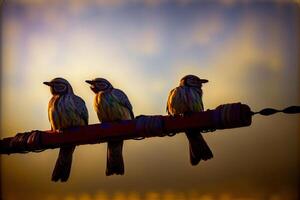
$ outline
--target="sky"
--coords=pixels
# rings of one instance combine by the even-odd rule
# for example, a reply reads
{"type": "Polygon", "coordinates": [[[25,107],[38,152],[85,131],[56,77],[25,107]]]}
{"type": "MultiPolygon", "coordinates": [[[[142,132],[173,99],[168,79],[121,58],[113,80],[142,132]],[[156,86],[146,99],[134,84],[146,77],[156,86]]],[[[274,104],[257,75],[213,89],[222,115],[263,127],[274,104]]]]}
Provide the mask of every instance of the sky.
{"type": "MultiPolygon", "coordinates": [[[[13,136],[17,133],[32,130],[50,130],[47,112],[48,103],[51,96],[50,91],[42,82],[58,77],[64,77],[70,82],[76,94],[84,99],[88,108],[90,125],[99,122],[93,108],[94,95],[84,80],[100,77],[108,79],[115,87],[123,90],[131,101],[135,115],[165,115],[166,102],[170,90],[179,85],[180,78],[189,73],[210,80],[203,88],[205,109],[213,109],[221,104],[239,102],[249,105],[254,112],[269,106],[280,109],[292,105],[299,105],[300,67],[299,53],[300,18],[299,1],[252,1],[222,0],[218,1],[172,0],[89,0],[51,0],[11,0],[2,2],[1,50],[1,138],[13,136]]],[[[71,175],[67,183],[54,183],[49,181],[59,150],[49,150],[39,153],[1,155],[1,178],[2,200],[25,199],[67,200],[146,199],[183,200],[188,199],[212,200],[217,199],[297,199],[299,195],[299,138],[300,130],[299,115],[277,114],[269,117],[255,116],[250,127],[218,131],[204,135],[214,154],[214,158],[195,167],[190,165],[187,140],[183,133],[172,137],[146,139],[141,141],[126,141],[124,145],[125,176],[105,177],[106,157],[106,144],[77,146],[74,156],[71,175]]]]}

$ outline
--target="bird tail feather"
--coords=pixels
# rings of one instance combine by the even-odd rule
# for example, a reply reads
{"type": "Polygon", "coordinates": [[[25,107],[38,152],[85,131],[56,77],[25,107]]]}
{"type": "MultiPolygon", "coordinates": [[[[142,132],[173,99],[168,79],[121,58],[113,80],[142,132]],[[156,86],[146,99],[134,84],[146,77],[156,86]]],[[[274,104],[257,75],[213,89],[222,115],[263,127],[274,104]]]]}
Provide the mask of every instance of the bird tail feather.
{"type": "Polygon", "coordinates": [[[203,137],[199,130],[189,130],[185,132],[188,139],[189,143],[190,161],[192,165],[197,165],[200,161],[201,160],[207,160],[213,158],[213,154],[211,150],[206,142],[203,137]]]}
{"type": "Polygon", "coordinates": [[[112,141],[108,142],[107,151],[107,161],[106,176],[109,176],[114,174],[119,175],[123,175],[124,173],[124,163],[122,153],[123,144],[123,140],[121,141],[112,141]]]}
{"type": "Polygon", "coordinates": [[[68,179],[70,174],[72,162],[73,153],[75,149],[75,146],[70,146],[72,147],[64,147],[60,148],[59,155],[55,165],[55,167],[52,174],[52,181],[54,181],[56,182],[60,180],[65,183],[68,179]]]}

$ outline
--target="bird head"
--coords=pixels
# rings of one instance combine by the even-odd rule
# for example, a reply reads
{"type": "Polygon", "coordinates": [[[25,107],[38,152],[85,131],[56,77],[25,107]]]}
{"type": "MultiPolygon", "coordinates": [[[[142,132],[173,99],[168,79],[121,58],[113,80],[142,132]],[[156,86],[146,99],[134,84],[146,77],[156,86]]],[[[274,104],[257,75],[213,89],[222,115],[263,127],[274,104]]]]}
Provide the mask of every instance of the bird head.
{"type": "Polygon", "coordinates": [[[53,95],[61,95],[73,93],[73,90],[69,82],[66,80],[62,78],[55,78],[48,82],[44,82],[42,83],[50,87],[50,90],[53,95]]]}
{"type": "Polygon", "coordinates": [[[91,85],[90,87],[93,92],[96,93],[103,91],[109,90],[109,89],[113,88],[113,87],[109,81],[103,78],[96,78],[92,80],[88,80],[84,81],[91,85]]]}
{"type": "Polygon", "coordinates": [[[195,87],[199,87],[201,88],[203,83],[207,83],[209,81],[205,79],[200,79],[200,78],[194,75],[187,75],[183,77],[180,81],[180,86],[186,86],[195,87]]]}

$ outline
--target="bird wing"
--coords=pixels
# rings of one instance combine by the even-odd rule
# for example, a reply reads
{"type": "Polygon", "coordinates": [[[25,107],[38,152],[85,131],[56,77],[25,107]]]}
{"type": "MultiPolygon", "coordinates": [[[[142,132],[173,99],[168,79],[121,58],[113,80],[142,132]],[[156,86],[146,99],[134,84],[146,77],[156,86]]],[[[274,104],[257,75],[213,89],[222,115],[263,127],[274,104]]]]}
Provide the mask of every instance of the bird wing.
{"type": "Polygon", "coordinates": [[[166,110],[169,115],[171,114],[170,108],[170,104],[172,100],[173,96],[173,92],[177,89],[176,88],[172,89],[169,93],[166,107],[166,110]]]}
{"type": "Polygon", "coordinates": [[[87,126],[88,124],[88,112],[87,108],[83,99],[78,96],[74,95],[74,102],[76,109],[76,111],[79,115],[84,121],[87,126]]]}
{"type": "Polygon", "coordinates": [[[168,114],[174,115],[175,114],[182,114],[186,112],[198,112],[203,111],[202,95],[201,90],[196,89],[189,87],[183,86],[179,86],[170,91],[167,104],[167,110],[168,114]]]}
{"type": "Polygon", "coordinates": [[[57,102],[58,98],[57,96],[53,96],[50,100],[48,106],[48,118],[51,126],[51,130],[56,130],[59,126],[58,127],[59,122],[59,118],[58,114],[55,110],[55,109],[57,102]]]}
{"type": "Polygon", "coordinates": [[[203,90],[199,89],[190,88],[189,92],[187,94],[188,98],[191,103],[191,106],[193,107],[189,108],[193,111],[199,112],[204,110],[204,107],[202,99],[202,91],[203,90]]]}
{"type": "Polygon", "coordinates": [[[117,89],[113,89],[112,92],[113,96],[115,96],[117,100],[120,104],[128,109],[133,120],[134,117],[133,110],[133,109],[131,104],[126,94],[121,90],[117,89]]]}
{"type": "Polygon", "coordinates": [[[184,87],[178,86],[180,87],[177,87],[172,90],[171,91],[169,95],[167,106],[167,110],[169,114],[173,115],[180,114],[184,113],[187,109],[188,111],[187,104],[186,92],[184,87]]]}

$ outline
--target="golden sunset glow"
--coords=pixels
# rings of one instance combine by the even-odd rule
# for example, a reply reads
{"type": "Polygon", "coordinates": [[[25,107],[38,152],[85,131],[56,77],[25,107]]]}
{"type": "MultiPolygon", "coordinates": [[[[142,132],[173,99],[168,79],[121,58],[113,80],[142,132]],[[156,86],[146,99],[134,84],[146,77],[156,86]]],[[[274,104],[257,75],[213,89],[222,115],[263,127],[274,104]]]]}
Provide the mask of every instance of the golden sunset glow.
{"type": "MultiPolygon", "coordinates": [[[[47,108],[51,95],[48,87],[41,83],[57,77],[63,77],[69,81],[77,95],[85,100],[89,113],[89,124],[99,123],[93,107],[94,95],[85,80],[101,77],[108,79],[114,87],[122,89],[130,99],[135,115],[166,115],[166,104],[169,91],[178,85],[180,80],[184,75],[193,74],[210,81],[203,86],[203,98],[205,109],[215,109],[219,104],[238,102],[248,104],[254,112],[266,107],[282,109],[291,105],[300,105],[299,91],[300,81],[299,41],[300,29],[300,1],[253,1],[231,0],[202,1],[192,0],[109,0],[50,0],[8,0],[2,2],[2,13],[1,124],[1,138],[10,137],[17,133],[33,130],[50,130],[50,125],[48,119],[47,108]]],[[[27,200],[143,200],[249,200],[260,199],[264,200],[299,199],[299,115],[276,114],[269,117],[255,116],[250,127],[218,131],[204,135],[214,154],[214,158],[194,167],[189,164],[188,144],[184,134],[179,134],[174,137],[155,138],[138,141],[126,141],[124,145],[125,176],[105,177],[106,155],[106,144],[78,146],[75,151],[70,179],[67,183],[54,183],[49,179],[59,150],[49,150],[39,153],[1,155],[1,164],[2,200],[22,199],[27,200]]]]}

